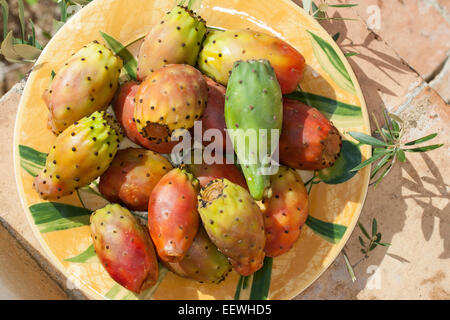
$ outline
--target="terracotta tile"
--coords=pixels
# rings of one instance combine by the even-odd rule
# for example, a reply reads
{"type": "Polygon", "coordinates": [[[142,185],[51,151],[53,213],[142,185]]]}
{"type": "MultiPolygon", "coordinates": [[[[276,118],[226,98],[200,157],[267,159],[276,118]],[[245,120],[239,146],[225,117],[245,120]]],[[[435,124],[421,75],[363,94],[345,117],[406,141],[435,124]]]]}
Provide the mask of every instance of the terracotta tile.
{"type": "MultiPolygon", "coordinates": [[[[354,10],[367,22],[370,16],[374,14],[374,11],[370,11],[372,6],[378,6],[380,9],[380,29],[374,29],[374,31],[426,80],[434,73],[436,69],[446,58],[450,49],[450,21],[444,17],[440,11],[432,1],[426,0],[400,0],[394,1],[372,0],[360,0],[354,10]]],[[[440,1],[443,3],[449,1],[440,1]]]]}
{"type": "Polygon", "coordinates": [[[440,96],[448,103],[450,103],[450,59],[447,59],[446,63],[445,63],[443,68],[439,74],[430,82],[430,86],[439,93],[440,96]]]}

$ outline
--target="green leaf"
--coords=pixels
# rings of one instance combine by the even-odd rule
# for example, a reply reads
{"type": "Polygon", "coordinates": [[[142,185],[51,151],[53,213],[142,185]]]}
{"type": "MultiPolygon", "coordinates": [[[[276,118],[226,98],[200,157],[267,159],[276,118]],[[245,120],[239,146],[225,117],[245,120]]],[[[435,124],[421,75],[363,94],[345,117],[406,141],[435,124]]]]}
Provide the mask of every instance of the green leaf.
{"type": "Polygon", "coordinates": [[[286,98],[303,102],[304,103],[309,106],[315,107],[331,121],[336,125],[340,127],[349,127],[357,125],[362,121],[362,112],[361,107],[344,103],[330,98],[310,93],[300,91],[296,91],[292,93],[285,95],[286,98]]]}
{"type": "Polygon", "coordinates": [[[383,153],[381,153],[374,155],[370,158],[366,160],[357,166],[350,170],[351,171],[358,171],[363,168],[369,165],[374,162],[380,158],[385,154],[391,151],[387,150],[383,153]]]}
{"type": "Polygon", "coordinates": [[[356,277],[352,266],[345,252],[345,250],[343,253],[344,259],[346,266],[351,278],[352,282],[354,282],[356,281],[356,277]]]}
{"type": "Polygon", "coordinates": [[[404,144],[406,145],[404,146],[408,146],[417,144],[428,141],[434,138],[438,135],[438,133],[434,133],[429,135],[428,135],[419,139],[414,140],[404,144]]]}
{"type": "Polygon", "coordinates": [[[14,47],[14,38],[11,30],[10,32],[8,32],[5,38],[1,44],[0,51],[1,49],[1,54],[4,56],[7,61],[14,63],[22,63],[21,58],[21,56],[17,54],[14,50],[13,45],[14,47]]]}
{"type": "Polygon", "coordinates": [[[60,4],[61,14],[61,22],[63,22],[63,23],[67,22],[67,5],[66,0],[60,0],[60,4]]]}
{"type": "Polygon", "coordinates": [[[124,67],[128,74],[133,80],[137,80],[137,62],[134,56],[118,41],[111,36],[106,33],[100,32],[101,35],[113,52],[123,59],[124,67]]]}
{"type": "Polygon", "coordinates": [[[25,25],[24,12],[24,8],[23,1],[21,0],[17,0],[18,2],[19,18],[21,29],[22,40],[24,43],[25,39],[25,25]]]}
{"type": "Polygon", "coordinates": [[[340,32],[337,32],[336,34],[332,36],[333,40],[336,41],[338,40],[340,36],[340,32]]]}
{"type": "Polygon", "coordinates": [[[371,240],[371,238],[366,230],[363,225],[359,222],[358,223],[358,224],[363,234],[370,240],[371,240]]]}
{"type": "Polygon", "coordinates": [[[89,222],[91,211],[87,209],[70,205],[68,204],[52,202],[37,203],[29,207],[32,217],[34,221],[41,233],[45,233],[73,228],[84,226],[89,224],[89,222]]]}
{"type": "Polygon", "coordinates": [[[306,225],[314,232],[326,240],[334,244],[336,244],[341,240],[345,233],[347,229],[347,227],[343,225],[326,222],[312,217],[313,216],[308,216],[306,221],[306,225]]]}
{"type": "Polygon", "coordinates": [[[384,246],[391,246],[391,244],[389,243],[384,243],[376,242],[377,245],[384,246]]]}
{"type": "Polygon", "coordinates": [[[66,22],[55,20],[53,20],[53,28],[55,34],[65,23],[66,22]]]}
{"type": "Polygon", "coordinates": [[[7,38],[6,37],[8,33],[8,24],[9,12],[9,8],[8,3],[4,0],[0,0],[0,4],[2,7],[3,26],[3,40],[7,38]]]}
{"type": "Polygon", "coordinates": [[[361,236],[357,237],[359,238],[359,241],[362,246],[365,247],[366,245],[364,241],[361,236]]]}
{"type": "Polygon", "coordinates": [[[255,273],[254,272],[252,286],[250,294],[250,300],[267,300],[269,292],[271,279],[272,266],[273,262],[273,258],[269,257],[265,257],[263,267],[255,273]]]}
{"type": "Polygon", "coordinates": [[[72,262],[77,263],[86,263],[96,257],[96,253],[93,244],[91,244],[87,249],[78,255],[71,258],[64,259],[64,261],[72,262]]]}
{"type": "Polygon", "coordinates": [[[350,76],[344,64],[337,53],[331,45],[320,37],[309,31],[308,32],[311,38],[312,45],[314,53],[319,62],[322,67],[330,76],[336,83],[340,87],[346,91],[351,93],[356,94],[355,88],[350,76]]]}
{"type": "Polygon", "coordinates": [[[36,37],[35,28],[34,24],[30,18],[29,22],[31,26],[32,33],[31,38],[31,42],[30,44],[35,47],[36,47],[36,37]]]}
{"type": "Polygon", "coordinates": [[[372,225],[372,237],[374,237],[377,233],[377,222],[375,218],[373,218],[372,225]]]}
{"type": "Polygon", "coordinates": [[[339,158],[335,162],[332,167],[327,168],[319,170],[318,174],[322,181],[327,184],[339,184],[344,182],[352,178],[357,172],[351,170],[361,163],[362,156],[360,151],[358,147],[353,143],[349,141],[345,140],[342,142],[342,146],[339,158]]]}
{"type": "Polygon", "coordinates": [[[336,4],[332,5],[327,5],[330,7],[344,8],[345,7],[354,7],[359,5],[357,4],[336,4]]]}
{"type": "Polygon", "coordinates": [[[406,161],[406,157],[405,153],[402,149],[398,149],[396,154],[397,158],[400,162],[404,162],[406,161]]]}
{"type": "Polygon", "coordinates": [[[344,54],[344,56],[349,57],[350,57],[360,54],[356,52],[348,52],[344,54]]]}
{"type": "Polygon", "coordinates": [[[53,69],[51,72],[51,79],[53,80],[56,75],[55,71],[53,69]]]}
{"type": "Polygon", "coordinates": [[[431,145],[423,147],[414,148],[412,149],[403,149],[404,151],[409,152],[425,152],[433,150],[439,148],[443,146],[443,144],[437,144],[435,145],[431,145]]]}
{"type": "Polygon", "coordinates": [[[377,164],[373,169],[371,173],[371,178],[370,176],[371,180],[383,166],[384,167],[388,161],[392,158],[393,154],[393,153],[389,152],[391,153],[387,153],[377,164]]]}
{"type": "Polygon", "coordinates": [[[28,60],[36,60],[39,56],[41,53],[43,51],[33,46],[26,44],[15,44],[14,47],[14,51],[22,57],[23,59],[28,60]]]}
{"type": "Polygon", "coordinates": [[[390,147],[388,146],[390,145],[385,142],[368,135],[360,132],[349,131],[351,132],[348,132],[353,138],[362,143],[368,145],[382,147],[380,146],[390,147]]]}
{"type": "Polygon", "coordinates": [[[38,3],[38,0],[26,0],[26,1],[29,5],[33,5],[38,3]]]}
{"type": "Polygon", "coordinates": [[[36,150],[30,147],[23,145],[19,145],[19,154],[20,158],[31,162],[39,166],[45,166],[47,155],[46,153],[43,153],[36,150]]]}
{"type": "Polygon", "coordinates": [[[244,276],[240,276],[239,280],[236,287],[234,298],[234,300],[240,300],[240,294],[243,282],[244,276]]]}
{"type": "Polygon", "coordinates": [[[376,187],[383,178],[389,173],[393,166],[394,162],[395,161],[391,162],[387,169],[380,175],[374,184],[374,187],[376,187]]]}

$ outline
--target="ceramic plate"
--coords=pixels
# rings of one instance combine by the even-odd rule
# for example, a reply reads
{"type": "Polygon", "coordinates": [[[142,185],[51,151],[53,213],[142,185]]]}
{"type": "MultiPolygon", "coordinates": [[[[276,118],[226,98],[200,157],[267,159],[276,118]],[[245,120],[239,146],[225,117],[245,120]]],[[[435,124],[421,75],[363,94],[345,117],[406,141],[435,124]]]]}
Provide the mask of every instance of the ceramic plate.
{"type": "MultiPolygon", "coordinates": [[[[58,203],[42,201],[32,187],[33,177],[45,163],[45,156],[56,137],[46,128],[48,111],[41,97],[51,78],[52,70],[57,72],[69,56],[93,39],[104,43],[99,31],[103,31],[125,44],[143,35],[174,5],[174,1],[142,0],[95,0],[69,20],[52,39],[39,58],[27,82],[20,104],[16,122],[14,146],[15,150],[15,172],[20,196],[28,219],[37,237],[53,263],[67,276],[70,285],[77,286],[89,297],[95,299],[138,299],[151,297],[137,296],[116,284],[109,276],[96,257],[92,245],[88,223],[90,210],[79,209],[82,205],[76,196],[62,198],[58,203]]],[[[341,133],[351,130],[370,134],[369,122],[363,96],[356,78],[343,54],[327,32],[312,18],[290,0],[252,0],[203,0],[199,12],[210,26],[225,28],[250,28],[274,35],[288,42],[304,55],[307,65],[304,77],[300,85],[306,101],[317,107],[332,120],[341,133]]],[[[295,246],[287,253],[273,260],[272,278],[269,299],[291,299],[298,295],[323,273],[340,252],[355,226],[367,192],[369,177],[369,169],[364,169],[343,183],[335,184],[321,183],[313,186],[310,196],[310,216],[295,246]]],[[[239,276],[233,271],[220,285],[202,284],[168,273],[152,295],[151,299],[233,299],[239,276]]],[[[94,209],[103,205],[96,195],[81,192],[85,206],[94,209]]],[[[370,157],[370,148],[362,147],[361,151],[363,160],[370,157]]],[[[132,53],[137,54],[139,42],[129,47],[132,53]]]]}

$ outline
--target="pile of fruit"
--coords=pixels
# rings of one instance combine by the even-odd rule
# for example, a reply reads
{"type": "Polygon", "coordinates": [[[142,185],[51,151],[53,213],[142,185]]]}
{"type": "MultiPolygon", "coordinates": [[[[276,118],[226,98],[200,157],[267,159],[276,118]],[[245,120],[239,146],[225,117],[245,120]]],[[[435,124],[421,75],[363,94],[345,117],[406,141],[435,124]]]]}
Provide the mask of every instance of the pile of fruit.
{"type": "MultiPolygon", "coordinates": [[[[144,39],[138,56],[137,81],[118,82],[124,62],[108,48],[94,40],[71,57],[57,73],[43,96],[49,110],[48,127],[57,137],[49,152],[44,170],[34,179],[34,186],[42,199],[54,200],[69,195],[99,178],[99,192],[112,203],[92,213],[90,222],[95,251],[104,267],[113,279],[131,291],[138,293],[154,285],[158,277],[158,261],[176,274],[202,282],[220,283],[232,269],[245,277],[252,274],[262,267],[265,256],[276,257],[290,250],[297,240],[308,215],[308,194],[296,169],[317,170],[332,166],[339,156],[342,140],[338,130],[315,108],[282,96],[297,89],[305,68],[305,60],[297,50],[282,40],[253,30],[209,30],[204,20],[186,7],[176,6],[156,24],[144,39]],[[267,164],[257,158],[250,164],[185,164],[174,167],[164,154],[169,154],[178,142],[172,139],[177,133],[192,129],[196,121],[201,121],[203,130],[216,129],[223,133],[223,147],[232,142],[236,158],[244,160],[247,146],[234,143],[238,130],[231,134],[229,129],[279,130],[279,160],[281,165],[275,174],[265,175],[260,172],[267,164]],[[148,226],[144,225],[133,215],[133,211],[148,211],[148,226]],[[118,149],[124,136],[142,147],[118,149]],[[112,103],[115,116],[104,111],[112,103]]],[[[257,140],[256,152],[263,143],[270,144],[270,137],[264,141],[257,140]]],[[[272,157],[272,151],[266,151],[266,158],[272,157]]]]}

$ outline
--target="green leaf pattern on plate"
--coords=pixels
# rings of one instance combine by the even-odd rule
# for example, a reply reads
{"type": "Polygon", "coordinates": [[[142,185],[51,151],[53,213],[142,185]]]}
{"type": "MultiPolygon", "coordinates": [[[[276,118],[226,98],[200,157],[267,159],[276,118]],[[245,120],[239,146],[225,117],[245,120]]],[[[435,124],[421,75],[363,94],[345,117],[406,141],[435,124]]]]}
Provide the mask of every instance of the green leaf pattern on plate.
{"type": "Polygon", "coordinates": [[[322,68],[327,72],[336,84],[344,90],[352,94],[356,94],[356,90],[349,74],[342,61],[337,53],[331,45],[320,37],[310,31],[307,31],[310,36],[313,49],[315,55],[322,68]]]}

